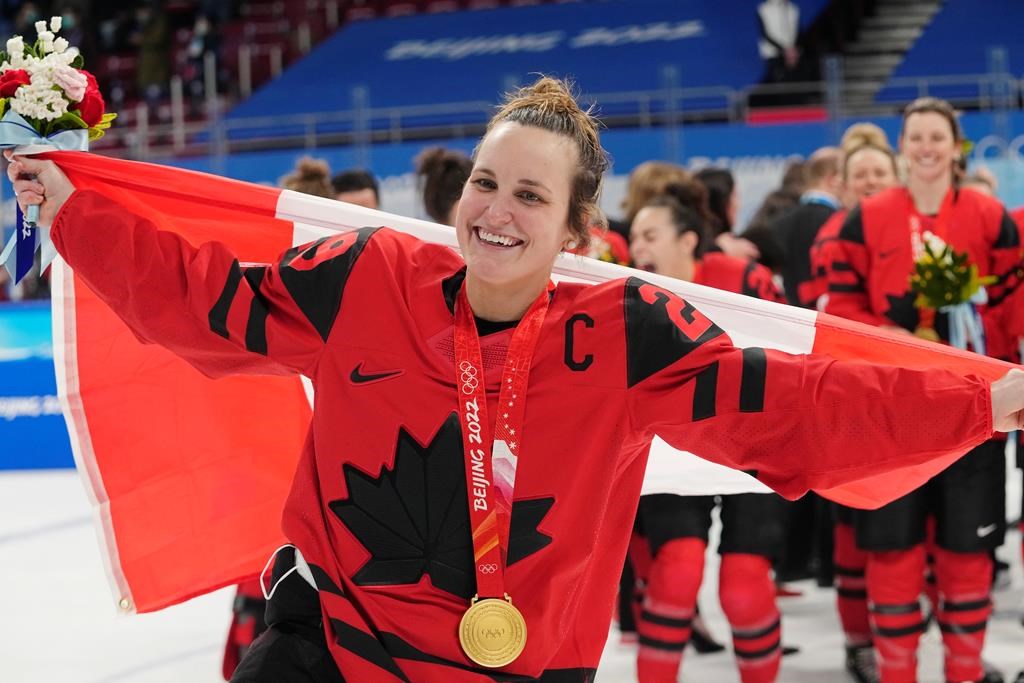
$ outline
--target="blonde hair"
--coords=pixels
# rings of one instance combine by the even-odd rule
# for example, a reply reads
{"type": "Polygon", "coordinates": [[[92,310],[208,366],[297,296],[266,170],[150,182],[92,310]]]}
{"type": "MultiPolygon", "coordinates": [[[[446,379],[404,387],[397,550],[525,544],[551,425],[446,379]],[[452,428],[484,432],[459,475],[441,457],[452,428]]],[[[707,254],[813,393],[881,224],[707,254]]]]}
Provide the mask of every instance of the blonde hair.
{"type": "Polygon", "coordinates": [[[488,133],[500,123],[512,122],[549,131],[572,140],[578,152],[576,173],[572,179],[568,221],[571,234],[578,248],[589,247],[591,227],[605,228],[607,224],[598,204],[603,175],[610,165],[609,157],[601,145],[598,131],[599,123],[592,113],[592,107],[584,110],[578,105],[571,82],[546,76],[542,76],[533,84],[507,94],[504,102],[487,126],[488,133]]]}
{"type": "Polygon", "coordinates": [[[299,159],[294,170],[279,181],[281,187],[306,194],[333,199],[336,195],[330,180],[330,172],[328,164],[323,160],[306,156],[299,159]]]}
{"type": "Polygon", "coordinates": [[[861,122],[851,125],[845,132],[841,141],[840,146],[844,154],[843,171],[844,178],[846,177],[850,160],[855,154],[868,149],[878,151],[886,155],[892,164],[894,174],[898,174],[898,167],[895,154],[887,139],[885,132],[878,126],[872,123],[861,122]]]}
{"type": "Polygon", "coordinates": [[[690,182],[693,177],[691,173],[681,166],[672,163],[659,161],[647,161],[636,166],[629,176],[626,196],[622,204],[625,215],[626,221],[631,223],[636,214],[654,198],[665,193],[667,187],[671,185],[685,185],[690,182]]]}

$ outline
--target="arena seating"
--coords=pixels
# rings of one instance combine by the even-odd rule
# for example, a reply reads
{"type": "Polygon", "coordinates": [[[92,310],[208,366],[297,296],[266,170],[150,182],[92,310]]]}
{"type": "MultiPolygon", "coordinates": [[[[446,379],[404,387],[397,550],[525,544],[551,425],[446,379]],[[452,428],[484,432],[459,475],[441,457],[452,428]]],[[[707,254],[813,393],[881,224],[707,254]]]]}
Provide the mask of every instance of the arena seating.
{"type": "MultiPolygon", "coordinates": [[[[285,73],[229,112],[228,119],[348,111],[360,105],[376,109],[460,102],[493,103],[496,94],[538,72],[574,76],[588,94],[658,92],[670,85],[683,89],[725,87],[669,103],[662,99],[601,98],[604,116],[653,114],[672,106],[691,111],[728,106],[728,88],[734,92],[760,81],[763,67],[757,50],[758,25],[751,5],[721,2],[713,6],[698,0],[681,0],[671,3],[643,0],[533,4],[520,2],[486,11],[460,11],[480,2],[355,2],[354,6],[368,8],[365,15],[387,17],[350,22],[285,73]]],[[[434,111],[423,115],[436,121],[485,118],[481,109],[470,111],[434,111]]],[[[828,4],[826,0],[800,1],[803,25],[809,22],[828,4]]],[[[369,123],[371,128],[389,125],[387,113],[369,123]]],[[[332,126],[341,131],[352,124],[341,121],[332,126]]]]}
{"type": "MultiPolygon", "coordinates": [[[[1024,68],[1024,33],[1020,30],[1024,23],[1024,3],[1001,0],[948,0],[894,72],[889,83],[877,96],[879,102],[897,102],[911,100],[920,92],[917,83],[897,83],[901,79],[920,79],[951,76],[973,76],[990,73],[989,51],[993,46],[1007,49],[1009,73],[1019,75],[1024,68]]],[[[955,101],[962,98],[978,99],[987,96],[987,84],[969,80],[944,85],[939,79],[928,85],[928,93],[955,101]]]]}

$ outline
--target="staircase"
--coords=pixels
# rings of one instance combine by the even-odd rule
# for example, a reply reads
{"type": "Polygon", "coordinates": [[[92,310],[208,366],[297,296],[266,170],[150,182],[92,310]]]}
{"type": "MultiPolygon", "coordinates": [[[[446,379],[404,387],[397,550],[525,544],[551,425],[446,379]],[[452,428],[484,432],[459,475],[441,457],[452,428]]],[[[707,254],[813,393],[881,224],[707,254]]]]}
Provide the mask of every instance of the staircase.
{"type": "Polygon", "coordinates": [[[849,113],[857,115],[876,114],[887,108],[875,104],[874,97],[884,86],[905,55],[943,5],[943,0],[878,0],[874,15],[863,19],[855,42],[847,44],[844,59],[844,102],[849,113]]]}

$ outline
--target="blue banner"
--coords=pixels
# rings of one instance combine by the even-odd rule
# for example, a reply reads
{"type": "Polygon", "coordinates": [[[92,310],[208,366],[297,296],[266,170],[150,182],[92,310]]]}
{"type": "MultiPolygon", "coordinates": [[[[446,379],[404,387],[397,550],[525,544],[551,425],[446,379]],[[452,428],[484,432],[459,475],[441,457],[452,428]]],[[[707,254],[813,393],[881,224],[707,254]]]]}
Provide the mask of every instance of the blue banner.
{"type": "Polygon", "coordinates": [[[68,435],[57,394],[51,338],[50,301],[0,304],[0,470],[74,467],[68,435]]]}
{"type": "MultiPolygon", "coordinates": [[[[611,0],[594,3],[550,4],[411,16],[352,22],[231,112],[229,118],[343,111],[365,107],[389,107],[477,101],[489,106],[508,88],[534,80],[537,73],[573,77],[587,93],[711,86],[743,87],[758,81],[764,68],[757,47],[759,33],[756,4],[743,2],[708,3],[697,0],[611,0]]],[[[805,19],[813,17],[820,3],[809,1],[805,19]]],[[[427,115],[444,116],[442,111],[427,115]]]]}

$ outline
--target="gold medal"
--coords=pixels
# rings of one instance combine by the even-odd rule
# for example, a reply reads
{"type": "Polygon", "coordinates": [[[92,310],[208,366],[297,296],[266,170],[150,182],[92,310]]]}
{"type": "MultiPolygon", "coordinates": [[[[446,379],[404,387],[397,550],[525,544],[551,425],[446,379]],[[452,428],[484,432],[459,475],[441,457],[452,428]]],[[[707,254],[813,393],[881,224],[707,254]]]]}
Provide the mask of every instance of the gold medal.
{"type": "Polygon", "coordinates": [[[462,648],[469,659],[483,667],[498,668],[510,664],[521,654],[525,646],[527,634],[525,619],[506,594],[506,599],[491,598],[482,600],[475,599],[462,618],[459,628],[459,637],[462,648]]]}

